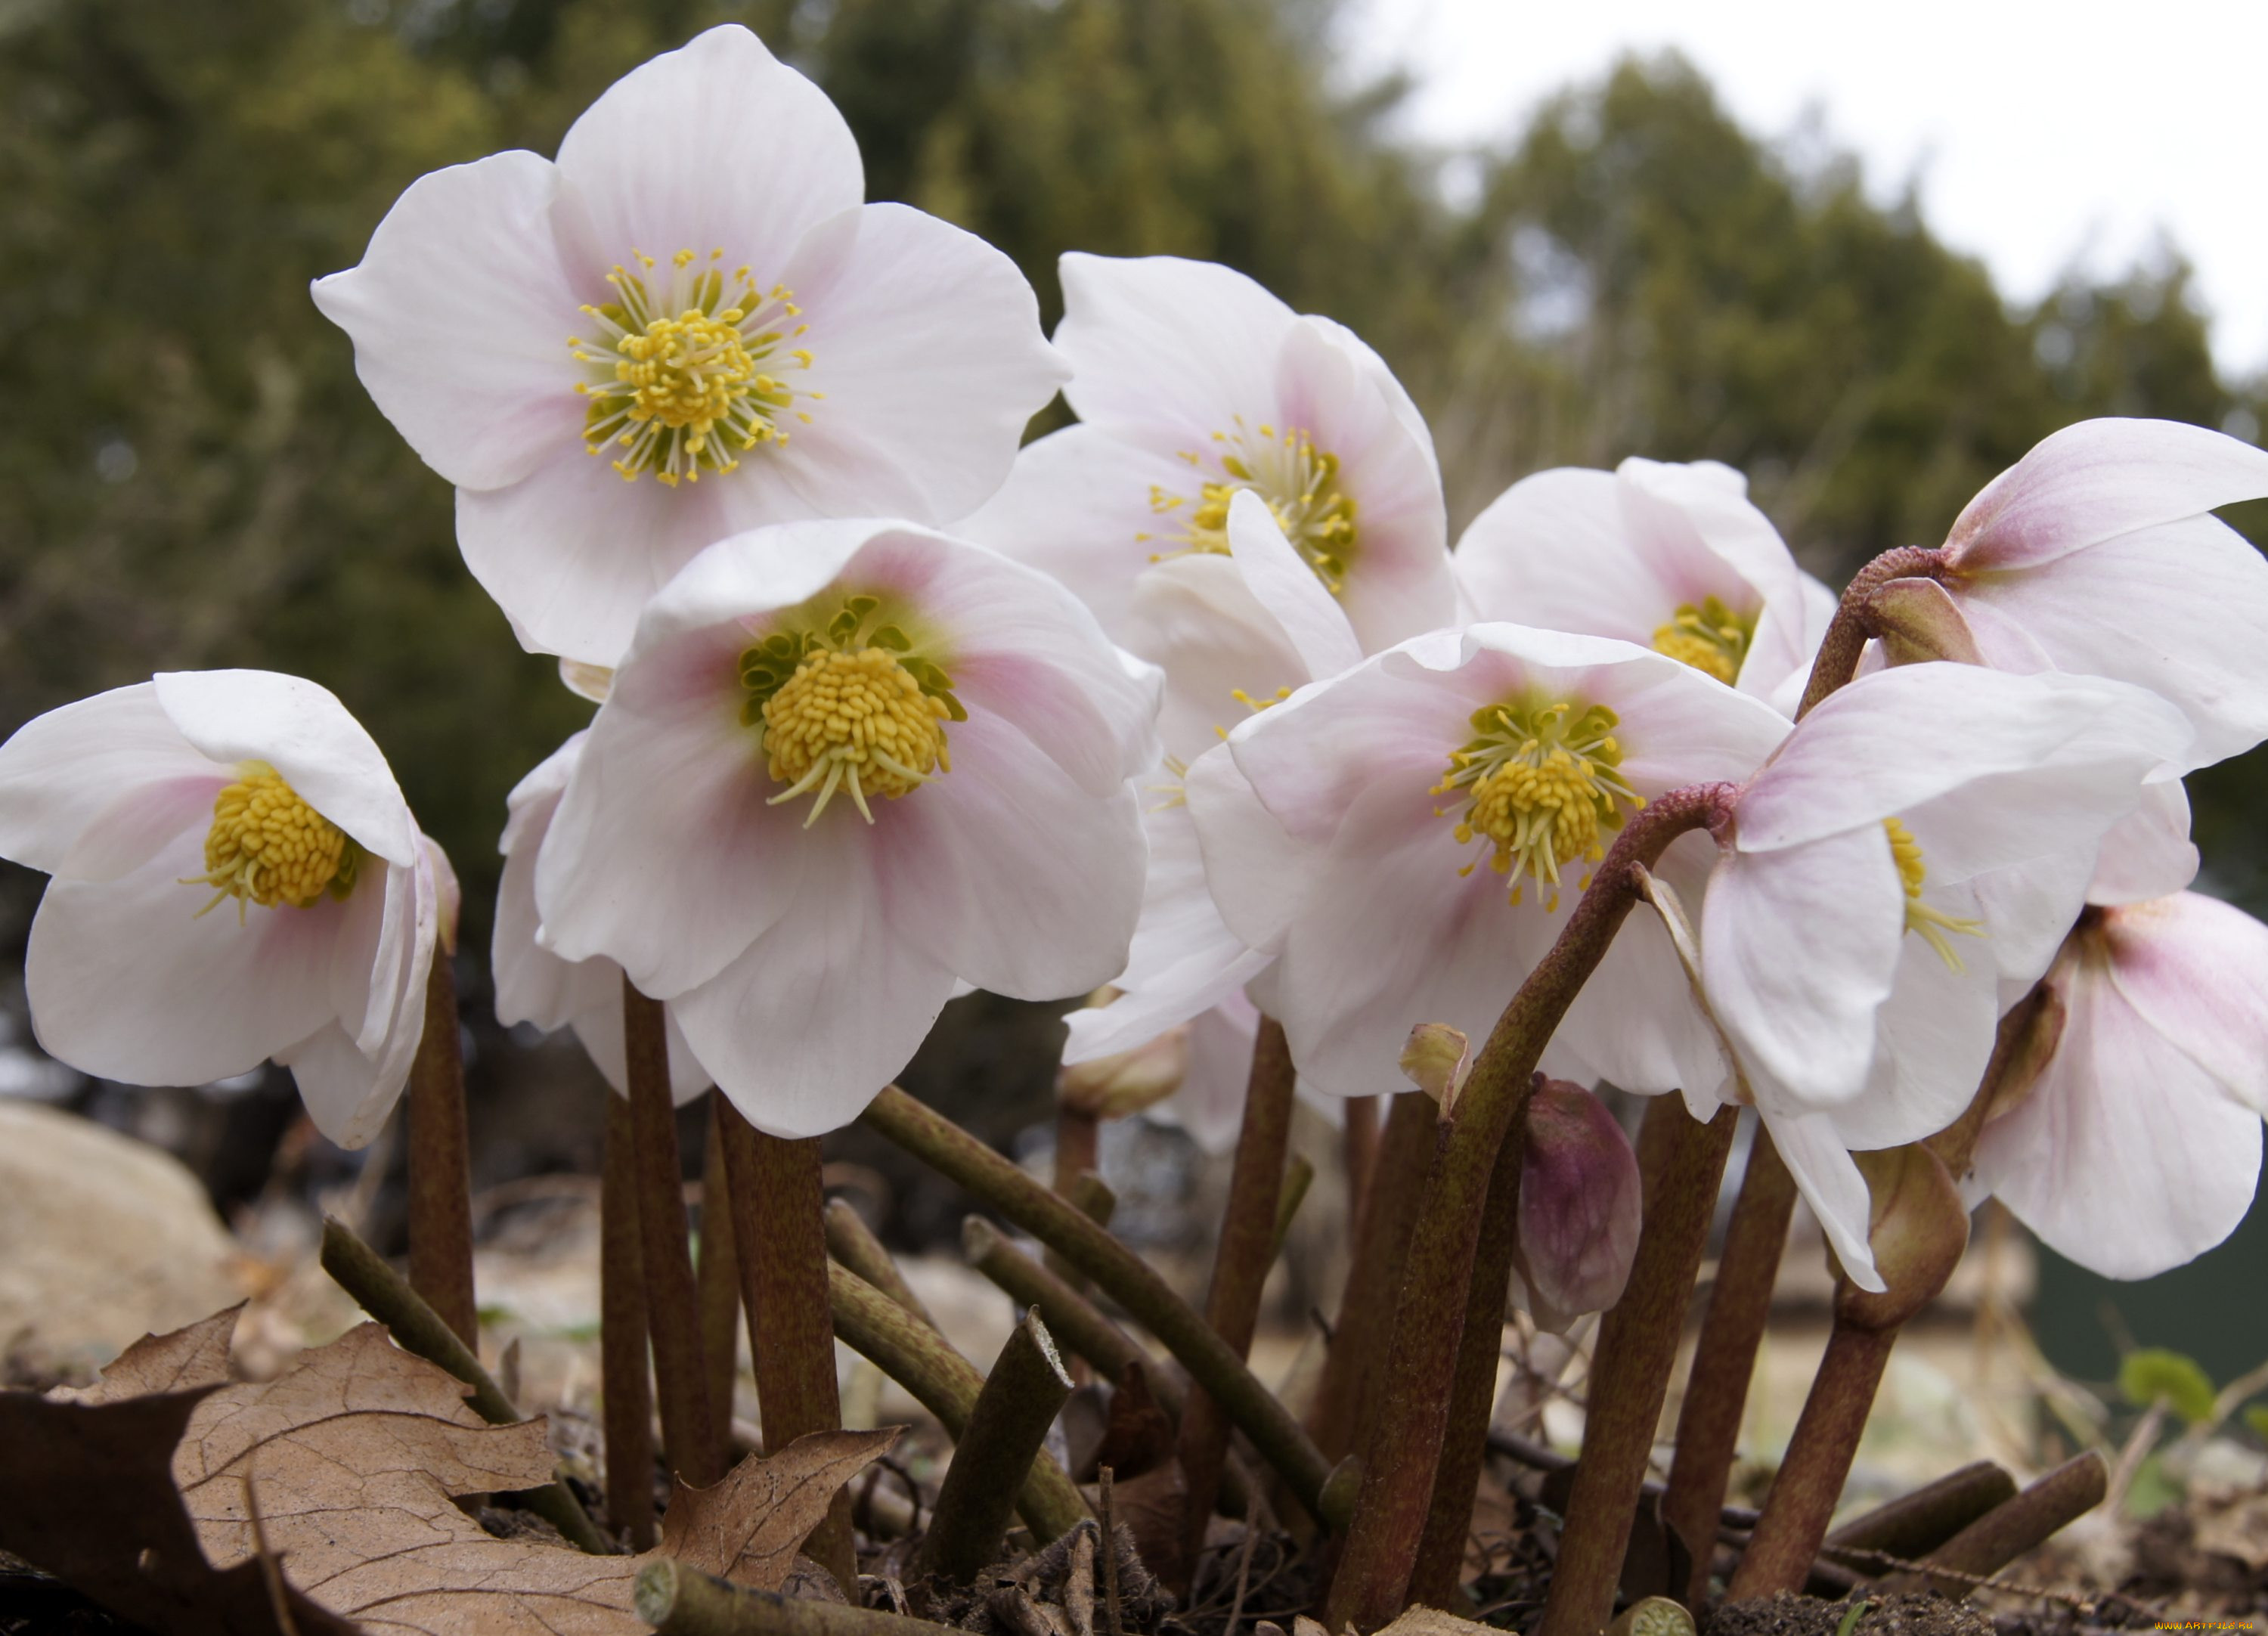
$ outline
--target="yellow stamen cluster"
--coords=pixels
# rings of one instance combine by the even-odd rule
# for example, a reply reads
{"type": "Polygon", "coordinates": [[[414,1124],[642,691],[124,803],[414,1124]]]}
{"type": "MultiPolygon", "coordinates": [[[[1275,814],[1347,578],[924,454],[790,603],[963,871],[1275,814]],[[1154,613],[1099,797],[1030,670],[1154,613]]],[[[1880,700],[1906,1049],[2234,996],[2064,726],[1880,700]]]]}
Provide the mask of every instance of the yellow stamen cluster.
{"type": "Polygon", "coordinates": [[[897,800],[951,767],[943,725],[952,715],[946,701],[925,691],[914,674],[890,651],[871,645],[854,652],[824,650],[810,654],[761,706],[770,775],[788,787],[770,799],[774,805],[817,791],[806,826],[816,822],[838,788],[847,788],[860,813],[872,823],[869,795],[897,800]]]}
{"type": "Polygon", "coordinates": [[[200,916],[230,895],[239,899],[240,920],[247,900],[266,909],[286,903],[301,909],[313,906],[327,895],[343,898],[353,888],[361,851],[345,833],[311,807],[272,767],[251,763],[243,778],[225,787],[216,799],[213,821],[203,848],[207,873],[181,882],[212,886],[217,891],[200,916]]]}
{"type": "Polygon", "coordinates": [[[1922,902],[1921,895],[1927,874],[1922,848],[1909,829],[1898,817],[1883,820],[1905,897],[1904,930],[1919,934],[1953,972],[1960,975],[1966,968],[1947,937],[1947,932],[1980,937],[1985,934],[1982,920],[1948,916],[1922,902]]]}
{"type": "MultiPolygon", "coordinates": [[[[1479,837],[1491,843],[1491,869],[1513,879],[1508,901],[1518,905],[1528,877],[1550,889],[1546,910],[1557,910],[1562,867],[1579,860],[1594,865],[1604,858],[1602,835],[1621,826],[1624,806],[1634,812],[1646,803],[1615,770],[1620,759],[1614,712],[1602,706],[1581,707],[1565,700],[1541,706],[1511,704],[1488,706],[1472,715],[1475,739],[1450,754],[1448,770],[1432,794],[1468,793],[1454,835],[1461,845],[1479,837]]],[[[1579,890],[1591,884],[1587,869],[1579,881],[1579,890]]],[[[1477,860],[1459,872],[1469,875],[1477,860]]]]}
{"type": "Polygon", "coordinates": [[[1720,599],[1711,594],[1697,608],[1691,604],[1680,605],[1671,621],[1656,629],[1651,643],[1655,651],[1698,670],[1729,686],[1735,682],[1754,633],[1755,617],[1734,614],[1720,599]]]}
{"type": "MultiPolygon", "coordinates": [[[[1137,539],[1175,541],[1179,549],[1158,553],[1152,560],[1187,554],[1228,554],[1227,519],[1236,492],[1248,490],[1262,497],[1285,534],[1329,592],[1338,594],[1357,546],[1355,500],[1338,487],[1339,461],[1335,454],[1318,449],[1307,431],[1262,424],[1254,431],[1237,416],[1233,431],[1211,433],[1219,478],[1202,481],[1194,506],[1187,496],[1157,484],[1151,487],[1151,509],[1180,527],[1171,533],[1138,534],[1137,539]]],[[[1180,457],[1202,475],[1207,463],[1204,455],[1184,451],[1180,457]]]]}
{"type": "Polygon", "coordinates": [[[789,438],[780,422],[788,413],[807,424],[812,416],[793,407],[795,400],[824,395],[790,385],[784,375],[812,365],[807,349],[782,350],[807,327],[788,324],[801,313],[785,286],[761,294],[745,265],[726,277],[718,248],[704,261],[689,249],[677,252],[667,280],[647,281],[658,269],[653,257],[636,254],[637,272],[617,266],[608,276],[617,299],[581,309],[599,325],[598,339],[569,338],[572,356],[593,372],[576,389],[590,399],[583,437],[593,456],[611,446],[623,451],[612,465],[629,482],[651,470],[665,486],[737,469],[740,452],[789,438]]]}

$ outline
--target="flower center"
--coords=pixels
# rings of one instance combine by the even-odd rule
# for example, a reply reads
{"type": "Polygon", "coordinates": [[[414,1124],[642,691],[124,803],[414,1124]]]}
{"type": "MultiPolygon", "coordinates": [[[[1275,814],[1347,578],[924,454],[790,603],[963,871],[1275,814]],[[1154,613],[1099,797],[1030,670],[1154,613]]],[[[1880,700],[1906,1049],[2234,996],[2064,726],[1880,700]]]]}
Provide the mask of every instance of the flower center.
{"type": "Polygon", "coordinates": [[[180,882],[212,886],[217,895],[198,912],[201,916],[231,895],[239,899],[240,922],[246,900],[269,909],[284,903],[300,909],[313,906],[326,895],[343,899],[351,892],[358,873],[362,850],[345,833],[311,807],[271,766],[251,762],[241,779],[225,787],[215,800],[214,818],[203,848],[207,873],[180,882]]]}
{"type": "MultiPolygon", "coordinates": [[[[1594,864],[1603,858],[1602,833],[1621,827],[1623,802],[1633,812],[1646,803],[1615,771],[1620,758],[1615,713],[1603,706],[1582,707],[1565,700],[1539,707],[1510,704],[1485,706],[1470,718],[1476,737],[1449,755],[1448,770],[1432,794],[1466,792],[1467,799],[1454,833],[1461,845],[1480,837],[1492,844],[1491,868],[1513,879],[1508,900],[1517,905],[1528,876],[1551,889],[1547,909],[1557,910],[1561,867],[1577,860],[1594,864]]],[[[1591,876],[1586,870],[1578,888],[1587,888],[1591,876]]],[[[1469,875],[1478,859],[1459,872],[1469,875]]]]}
{"type": "MultiPolygon", "coordinates": [[[[1230,554],[1226,531],[1230,504],[1238,490],[1251,490],[1264,501],[1284,533],[1328,589],[1337,595],[1356,547],[1355,500],[1337,486],[1339,462],[1335,454],[1317,449],[1307,431],[1260,424],[1256,434],[1237,416],[1233,431],[1211,433],[1219,479],[1201,481],[1197,500],[1158,484],[1151,486],[1151,509],[1180,527],[1166,534],[1139,534],[1137,539],[1175,541],[1180,549],[1154,555],[1152,560],[1189,554],[1230,554]]],[[[1180,456],[1202,475],[1208,462],[1199,453],[1183,451],[1180,456]]]]}
{"type": "Polygon", "coordinates": [[[676,253],[667,279],[658,278],[654,258],[634,253],[637,272],[617,266],[608,276],[618,293],[615,301],[580,309],[600,326],[597,338],[570,337],[569,347],[590,373],[575,389],[590,399],[584,432],[586,450],[594,456],[611,446],[622,451],[613,466],[628,482],[650,470],[666,486],[737,469],[740,452],[789,439],[779,421],[788,413],[806,424],[813,417],[792,405],[798,397],[817,400],[824,394],[789,384],[784,375],[809,369],[813,355],[806,350],[781,350],[785,341],[801,336],[808,326],[791,323],[801,313],[784,285],[761,294],[745,265],[725,276],[718,248],[703,262],[689,249],[676,253]]]}
{"type": "Polygon", "coordinates": [[[921,656],[898,625],[874,623],[880,600],[864,595],[848,598],[822,628],[777,631],[741,655],[740,678],[749,695],[742,708],[743,721],[759,726],[770,777],[786,787],[769,799],[773,806],[808,794],[815,795],[804,827],[815,822],[839,789],[845,789],[867,823],[875,822],[867,797],[901,798],[951,767],[944,723],[968,719],[940,667],[921,656]]]}
{"type": "Polygon", "coordinates": [[[1680,605],[1671,621],[1656,629],[1651,644],[1655,651],[1731,685],[1735,682],[1753,635],[1756,619],[1735,614],[1719,598],[1711,594],[1697,608],[1691,604],[1680,605]]]}
{"type": "Polygon", "coordinates": [[[1948,933],[1982,937],[1986,933],[1981,920],[1948,916],[1922,902],[1921,895],[1927,874],[1921,845],[1901,820],[1893,816],[1883,821],[1905,896],[1904,930],[1919,934],[1955,974],[1962,973],[1966,968],[1947,937],[1948,933]]]}

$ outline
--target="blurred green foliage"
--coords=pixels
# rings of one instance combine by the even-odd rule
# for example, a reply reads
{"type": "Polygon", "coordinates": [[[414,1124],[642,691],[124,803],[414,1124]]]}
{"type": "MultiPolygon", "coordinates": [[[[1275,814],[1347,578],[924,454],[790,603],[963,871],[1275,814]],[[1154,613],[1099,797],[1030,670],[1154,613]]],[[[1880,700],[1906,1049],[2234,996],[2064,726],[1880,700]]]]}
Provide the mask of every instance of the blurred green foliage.
{"type": "MultiPolygon", "coordinates": [[[[1459,523],[1514,477],[1547,464],[1712,457],[1738,465],[1813,568],[1833,579],[1881,547],[1937,541],[1964,499],[2050,429],[2088,414],[2151,414],[2250,428],[2261,405],[2218,379],[2177,259],[2102,286],[2076,281],[2035,312],[2012,312],[1980,266],[1939,244],[1909,201],[1878,203],[1848,158],[1818,144],[1764,144],[1741,129],[1681,62],[1634,61],[1550,104],[1502,151],[1429,154],[1397,142],[1391,121],[1402,87],[1330,56],[1328,0],[0,0],[0,370],[11,407],[0,443],[0,731],[65,699],[171,667],[251,664],[301,672],[334,688],[387,748],[416,808],[466,878],[468,943],[484,945],[504,792],[588,713],[511,634],[456,559],[448,489],[402,446],[354,381],[350,346],[306,299],[309,279],[351,263],[397,193],[421,172],[515,144],[549,152],[576,113],[622,71],[718,19],[744,19],[835,96],[860,139],[872,198],[905,198],[994,240],[1022,263],[1054,318],[1056,255],[1067,248],[1214,257],[1365,333],[1398,369],[1434,424],[1459,523]]],[[[2257,885],[2259,767],[2239,764],[2201,780],[2199,830],[2230,883],[2257,885]]],[[[33,881],[17,879],[3,932],[18,935],[33,881]]]]}

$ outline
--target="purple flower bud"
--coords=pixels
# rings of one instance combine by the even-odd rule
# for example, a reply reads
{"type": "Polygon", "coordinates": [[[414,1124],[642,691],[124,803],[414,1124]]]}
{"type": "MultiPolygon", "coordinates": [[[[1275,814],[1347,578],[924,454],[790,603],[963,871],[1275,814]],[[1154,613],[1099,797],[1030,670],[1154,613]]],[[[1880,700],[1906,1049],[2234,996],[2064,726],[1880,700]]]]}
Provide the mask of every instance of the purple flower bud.
{"type": "Polygon", "coordinates": [[[1641,1183],[1635,1154],[1617,1122],[1590,1092],[1565,1080],[1539,1080],[1528,1104],[1514,1264],[1538,1327],[1561,1332],[1580,1314],[1605,1310],[1619,1299],[1631,1268],[1641,1223],[1641,1183]]]}

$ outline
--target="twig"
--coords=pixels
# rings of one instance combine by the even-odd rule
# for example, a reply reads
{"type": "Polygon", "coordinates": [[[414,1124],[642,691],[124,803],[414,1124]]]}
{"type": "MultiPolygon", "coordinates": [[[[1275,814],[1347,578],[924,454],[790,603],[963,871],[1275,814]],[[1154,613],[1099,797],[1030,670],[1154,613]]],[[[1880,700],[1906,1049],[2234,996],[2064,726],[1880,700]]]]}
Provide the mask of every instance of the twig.
{"type": "Polygon", "coordinates": [[[459,1016],[452,958],[438,947],[432,956],[426,991],[423,1029],[412,1065],[409,1085],[407,1169],[410,1284],[468,1346],[478,1346],[478,1323],[473,1271],[469,1153],[459,1016]]]}
{"type": "Polygon", "coordinates": [[[1241,1619],[1248,1583],[1251,1561],[1259,1530],[1258,1518],[1248,1517],[1245,1523],[1245,1533],[1240,1554],[1233,1595],[1229,1614],[1221,1636],[1235,1636],[1241,1619]]]}
{"type": "Polygon", "coordinates": [[[911,1566],[913,1576],[938,1576],[964,1585],[997,1558],[1017,1494],[1024,1487],[1052,1422],[1073,1387],[1039,1315],[1029,1312],[1012,1333],[971,1409],[934,1507],[932,1522],[911,1566]]]}
{"type": "Polygon", "coordinates": [[[1988,1460],[1970,1463],[1875,1508],[1827,1535],[1822,1553],[1832,1559],[1857,1553],[1893,1555],[1914,1559],[1940,1548],[1974,1522],[2017,1496],[2016,1482],[2005,1469],[1988,1460]]]}
{"type": "Polygon", "coordinates": [[[606,1111],[600,1195],[600,1292],[601,1403],[606,1461],[606,1494],[610,1518],[635,1551],[650,1549],[655,1542],[654,1456],[652,1383],[629,1102],[609,1089],[605,1092],[606,1111]]]}
{"type": "Polygon", "coordinates": [[[799,1598],[737,1586],[669,1559],[659,1559],[641,1568],[634,1585],[635,1612],[661,1636],[939,1636],[952,1627],[879,1610],[813,1598],[799,1598]]]}
{"type": "Polygon", "coordinates": [[[872,1232],[857,1209],[844,1199],[829,1199],[823,1208],[827,1250],[838,1262],[934,1329],[936,1321],[909,1285],[895,1260],[872,1232]]]}
{"type": "MultiPolygon", "coordinates": [[[[335,1219],[325,1219],[320,1262],[328,1274],[387,1330],[402,1348],[438,1366],[473,1388],[467,1401],[483,1419],[497,1425],[519,1424],[523,1418],[462,1341],[384,1260],[335,1219]]],[[[526,1507],[553,1523],[570,1542],[591,1554],[612,1554],[580,1505],[563,1485],[556,1482],[520,1494],[526,1507]]]]}

